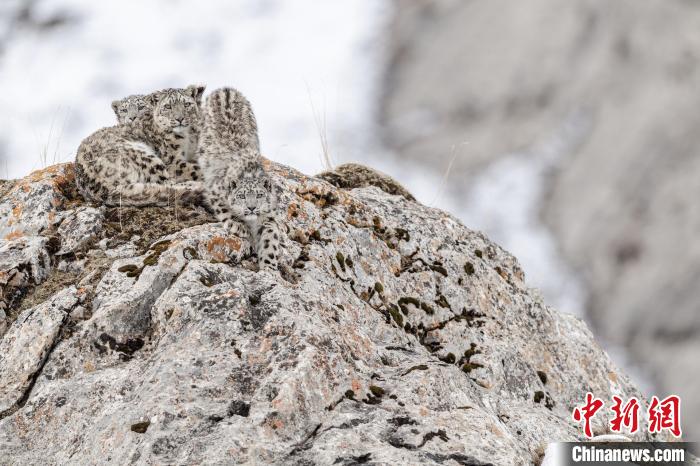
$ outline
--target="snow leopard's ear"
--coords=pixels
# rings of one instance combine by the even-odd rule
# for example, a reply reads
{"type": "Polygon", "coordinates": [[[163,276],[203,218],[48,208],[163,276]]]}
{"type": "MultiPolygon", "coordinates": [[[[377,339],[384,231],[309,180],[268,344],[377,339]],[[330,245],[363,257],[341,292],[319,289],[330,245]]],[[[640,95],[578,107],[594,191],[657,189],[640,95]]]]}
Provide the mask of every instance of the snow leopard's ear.
{"type": "Polygon", "coordinates": [[[156,106],[162,97],[163,96],[162,92],[154,92],[152,93],[147,95],[143,97],[144,101],[146,101],[148,105],[155,109],[156,106]]]}
{"type": "Polygon", "coordinates": [[[206,87],[205,85],[191,85],[186,88],[187,93],[197,102],[197,105],[201,105],[202,99],[203,94],[206,87]]]}
{"type": "Polygon", "coordinates": [[[272,187],[272,183],[270,178],[267,176],[265,176],[263,180],[263,186],[265,190],[270,191],[272,187]]]}
{"type": "Polygon", "coordinates": [[[114,100],[111,104],[111,106],[116,116],[119,117],[119,104],[122,102],[119,100],[114,100]]]}

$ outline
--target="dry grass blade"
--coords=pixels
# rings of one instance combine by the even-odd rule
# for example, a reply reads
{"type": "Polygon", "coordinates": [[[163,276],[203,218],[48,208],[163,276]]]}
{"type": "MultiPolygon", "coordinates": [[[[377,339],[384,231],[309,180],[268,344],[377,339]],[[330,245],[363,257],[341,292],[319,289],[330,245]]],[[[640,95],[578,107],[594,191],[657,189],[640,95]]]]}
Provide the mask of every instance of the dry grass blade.
{"type": "MultiPolygon", "coordinates": [[[[451,149],[451,155],[450,160],[443,176],[442,181],[438,190],[435,197],[430,204],[431,206],[435,206],[437,202],[442,196],[447,185],[452,169],[454,163],[458,155],[461,155],[461,151],[457,151],[457,146],[453,145],[451,149]]],[[[463,146],[469,143],[465,141],[461,143],[460,142],[459,146],[463,146]]]]}
{"type": "Polygon", "coordinates": [[[324,170],[329,171],[333,169],[333,165],[330,152],[327,134],[326,116],[325,105],[323,107],[323,112],[321,115],[314,104],[309,85],[307,82],[306,86],[310,104],[316,127],[319,134],[322,149],[321,160],[324,170]]]}

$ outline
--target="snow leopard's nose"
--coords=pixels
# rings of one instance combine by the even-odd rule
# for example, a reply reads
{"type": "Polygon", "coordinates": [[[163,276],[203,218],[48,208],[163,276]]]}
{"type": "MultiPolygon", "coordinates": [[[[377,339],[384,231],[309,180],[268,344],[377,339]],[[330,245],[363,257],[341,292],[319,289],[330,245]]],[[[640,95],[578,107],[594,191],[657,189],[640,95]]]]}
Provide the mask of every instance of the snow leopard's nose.
{"type": "Polygon", "coordinates": [[[247,207],[246,212],[246,214],[253,215],[251,214],[255,214],[256,208],[254,207],[247,207]]]}

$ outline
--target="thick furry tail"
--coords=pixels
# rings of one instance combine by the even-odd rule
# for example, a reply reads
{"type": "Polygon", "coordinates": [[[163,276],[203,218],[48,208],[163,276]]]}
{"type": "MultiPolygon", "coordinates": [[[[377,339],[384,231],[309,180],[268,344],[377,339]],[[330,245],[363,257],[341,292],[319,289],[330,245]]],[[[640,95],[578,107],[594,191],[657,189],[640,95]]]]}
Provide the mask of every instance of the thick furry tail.
{"type": "Polygon", "coordinates": [[[76,183],[79,191],[87,201],[108,206],[131,206],[135,207],[158,206],[164,207],[175,205],[204,205],[204,188],[202,183],[192,181],[168,184],[148,183],[141,183],[119,186],[111,190],[87,174],[82,164],[76,163],[75,167],[76,175],[76,183]]]}
{"type": "Polygon", "coordinates": [[[208,96],[204,107],[205,113],[205,130],[214,135],[226,136],[221,142],[232,149],[242,149],[251,148],[259,152],[258,125],[251,104],[241,92],[233,88],[226,87],[215,90],[208,96]]]}

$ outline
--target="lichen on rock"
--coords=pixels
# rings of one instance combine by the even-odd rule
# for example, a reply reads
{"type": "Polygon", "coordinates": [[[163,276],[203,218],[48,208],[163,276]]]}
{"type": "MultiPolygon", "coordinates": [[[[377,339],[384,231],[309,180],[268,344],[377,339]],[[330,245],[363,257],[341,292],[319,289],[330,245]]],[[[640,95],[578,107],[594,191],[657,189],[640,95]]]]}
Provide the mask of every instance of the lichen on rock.
{"type": "MultiPolygon", "coordinates": [[[[256,270],[248,265],[246,239],[231,236],[203,212],[173,209],[109,211],[62,198],[69,187],[55,192],[46,179],[72,170],[68,164],[17,182],[39,197],[60,200],[46,204],[11,189],[0,200],[0,217],[6,226],[17,218],[12,212],[29,201],[46,208],[36,213],[46,219],[25,230],[23,238],[4,239],[0,276],[6,313],[11,316],[24,297],[62,271],[76,280],[12,319],[0,345],[12,354],[20,354],[19,342],[35,341],[35,349],[20,356],[0,356],[0,456],[19,464],[34,464],[48,457],[57,463],[145,463],[354,464],[362,461],[380,464],[530,464],[538,461],[548,442],[580,439],[581,431],[571,421],[571,409],[591,391],[601,398],[640,396],[637,390],[609,359],[580,320],[547,307],[536,292],[527,287],[517,260],[478,232],[471,231],[449,214],[370,187],[345,190],[268,161],[266,167],[281,188],[281,206],[289,231],[284,254],[292,274],[256,270]],[[26,279],[11,278],[7,271],[23,272],[26,279]]],[[[596,433],[607,433],[608,417],[600,415],[593,426],[596,433]]]]}

